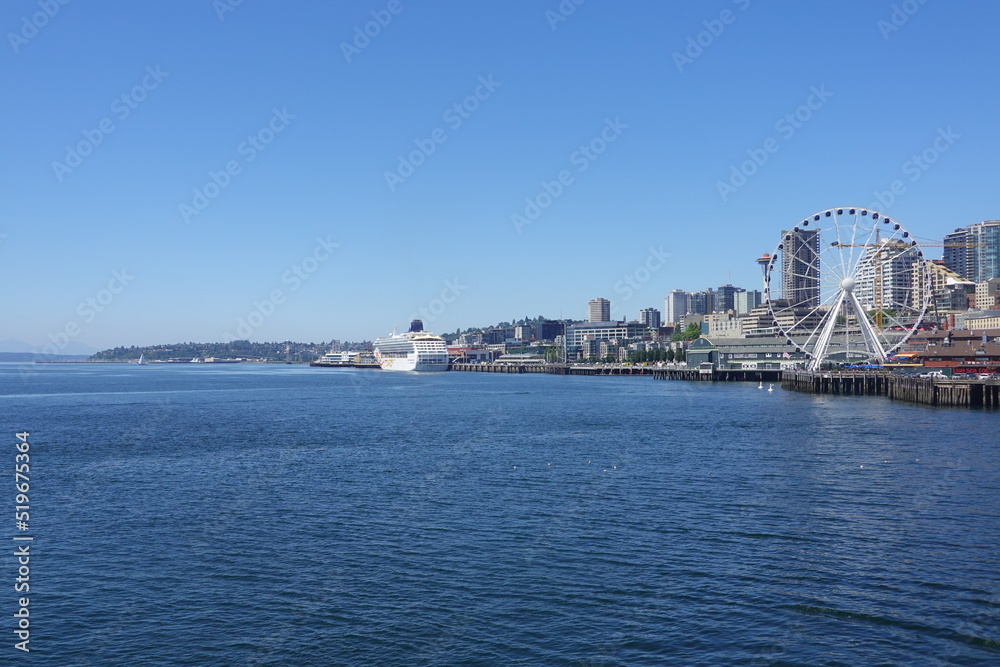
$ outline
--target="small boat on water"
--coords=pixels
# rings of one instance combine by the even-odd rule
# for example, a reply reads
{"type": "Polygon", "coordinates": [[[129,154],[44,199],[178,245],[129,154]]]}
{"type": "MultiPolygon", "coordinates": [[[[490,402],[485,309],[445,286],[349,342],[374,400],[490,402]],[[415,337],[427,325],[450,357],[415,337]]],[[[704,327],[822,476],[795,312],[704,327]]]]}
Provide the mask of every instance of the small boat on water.
{"type": "Polygon", "coordinates": [[[317,366],[338,367],[352,367],[354,366],[352,353],[341,351],[331,351],[312,364],[317,366]]]}

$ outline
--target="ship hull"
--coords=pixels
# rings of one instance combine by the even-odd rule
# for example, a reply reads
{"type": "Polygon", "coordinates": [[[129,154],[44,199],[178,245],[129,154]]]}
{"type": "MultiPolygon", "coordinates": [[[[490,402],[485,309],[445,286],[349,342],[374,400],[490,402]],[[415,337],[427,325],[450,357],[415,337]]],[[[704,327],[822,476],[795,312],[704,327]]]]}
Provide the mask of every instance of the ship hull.
{"type": "Polygon", "coordinates": [[[412,353],[404,357],[379,358],[381,355],[376,354],[379,365],[383,370],[400,371],[417,371],[421,372],[432,371],[444,371],[448,369],[448,363],[435,360],[421,360],[416,353],[412,353]]]}

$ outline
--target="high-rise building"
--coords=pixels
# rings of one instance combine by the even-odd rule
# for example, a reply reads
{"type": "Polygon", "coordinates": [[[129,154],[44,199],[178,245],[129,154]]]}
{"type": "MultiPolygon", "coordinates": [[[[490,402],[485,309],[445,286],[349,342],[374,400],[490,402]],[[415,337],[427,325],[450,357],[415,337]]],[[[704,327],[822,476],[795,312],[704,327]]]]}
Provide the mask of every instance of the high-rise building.
{"type": "Polygon", "coordinates": [[[783,231],[783,247],[781,251],[782,285],[782,297],[788,300],[793,307],[803,307],[814,308],[818,306],[820,301],[819,281],[820,277],[820,250],[819,245],[820,239],[818,230],[797,230],[783,231]]]}
{"type": "Polygon", "coordinates": [[[952,272],[964,278],[969,275],[970,265],[970,259],[969,248],[967,248],[968,238],[967,228],[959,228],[944,236],[944,245],[943,256],[944,266],[952,272]]]}
{"type": "Polygon", "coordinates": [[[611,320],[610,311],[610,301],[603,298],[595,298],[588,302],[588,322],[607,322],[611,320]]]}
{"type": "Polygon", "coordinates": [[[1000,220],[992,220],[968,226],[970,247],[969,251],[973,258],[973,274],[966,277],[977,283],[986,282],[993,278],[1000,277],[1000,220]]]}
{"type": "Polygon", "coordinates": [[[661,326],[661,312],[654,308],[645,308],[639,312],[639,322],[650,328],[657,329],[661,326]]]}
{"type": "Polygon", "coordinates": [[[735,294],[735,311],[739,314],[747,314],[762,303],[762,292],[759,290],[745,290],[735,294]]]}
{"type": "Polygon", "coordinates": [[[667,295],[664,300],[664,313],[666,323],[675,324],[688,312],[689,295],[685,290],[676,289],[667,295]]]}
{"type": "Polygon", "coordinates": [[[540,339],[545,340],[554,340],[555,338],[563,333],[564,325],[562,322],[551,320],[545,320],[541,323],[541,327],[540,339]]]}
{"type": "Polygon", "coordinates": [[[888,242],[880,245],[867,247],[865,254],[859,263],[855,293],[859,302],[864,308],[873,309],[879,304],[884,309],[892,311],[908,308],[913,300],[913,270],[919,259],[916,249],[906,243],[898,242],[888,242]]]}
{"type": "Polygon", "coordinates": [[[735,296],[744,289],[735,287],[729,283],[718,288],[713,294],[713,311],[723,313],[731,310],[735,310],[735,296]]]}
{"type": "Polygon", "coordinates": [[[981,283],[1000,276],[1000,220],[992,220],[970,225],[945,235],[944,262],[948,268],[975,283],[981,283]]]}
{"type": "Polygon", "coordinates": [[[704,315],[713,312],[713,293],[707,290],[706,291],[690,293],[688,300],[688,313],[704,315]]]}

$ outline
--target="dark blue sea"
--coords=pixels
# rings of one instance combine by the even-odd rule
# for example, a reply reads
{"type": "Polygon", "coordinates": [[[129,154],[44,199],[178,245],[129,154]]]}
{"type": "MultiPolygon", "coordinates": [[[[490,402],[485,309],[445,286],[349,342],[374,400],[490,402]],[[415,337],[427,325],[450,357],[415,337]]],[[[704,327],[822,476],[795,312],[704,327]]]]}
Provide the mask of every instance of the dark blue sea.
{"type": "Polygon", "coordinates": [[[391,373],[281,365],[194,365],[0,364],[0,466],[9,487],[0,495],[7,544],[0,566],[0,665],[998,665],[1000,653],[1000,412],[913,406],[870,397],[823,397],[757,389],[757,384],[664,382],[640,377],[391,373]],[[13,537],[30,535],[30,655],[15,649],[18,601],[13,537]],[[13,477],[17,431],[30,432],[30,529],[15,529],[13,477]]]}

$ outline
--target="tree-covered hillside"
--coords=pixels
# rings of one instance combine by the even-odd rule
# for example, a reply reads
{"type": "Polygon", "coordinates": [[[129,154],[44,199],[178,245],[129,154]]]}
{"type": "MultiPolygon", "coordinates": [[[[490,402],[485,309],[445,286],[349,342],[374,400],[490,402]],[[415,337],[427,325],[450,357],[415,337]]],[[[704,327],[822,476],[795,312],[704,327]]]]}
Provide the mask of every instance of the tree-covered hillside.
{"type": "MultiPolygon", "coordinates": [[[[103,362],[132,362],[143,356],[146,361],[190,360],[196,358],[236,359],[236,358],[277,362],[288,361],[298,363],[314,361],[329,351],[332,346],[328,343],[302,343],[289,341],[279,342],[253,342],[246,340],[238,340],[227,343],[180,343],[141,347],[134,346],[120,347],[102,351],[92,356],[89,360],[103,362]]],[[[365,350],[369,343],[343,343],[338,346],[345,350],[365,350]]]]}

